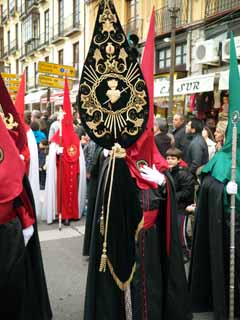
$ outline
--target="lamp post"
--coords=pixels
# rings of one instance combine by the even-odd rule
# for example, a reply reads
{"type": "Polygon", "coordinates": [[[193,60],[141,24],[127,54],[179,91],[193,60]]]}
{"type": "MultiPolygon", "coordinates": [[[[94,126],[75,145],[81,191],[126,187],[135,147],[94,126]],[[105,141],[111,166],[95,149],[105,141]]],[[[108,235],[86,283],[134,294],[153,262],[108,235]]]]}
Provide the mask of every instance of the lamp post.
{"type": "Polygon", "coordinates": [[[169,95],[168,116],[168,124],[170,129],[172,129],[173,115],[173,108],[174,88],[174,78],[176,54],[176,20],[180,9],[176,4],[176,0],[169,0],[168,3],[168,10],[170,14],[171,24],[171,46],[170,50],[171,54],[170,68],[169,87],[169,95]]]}

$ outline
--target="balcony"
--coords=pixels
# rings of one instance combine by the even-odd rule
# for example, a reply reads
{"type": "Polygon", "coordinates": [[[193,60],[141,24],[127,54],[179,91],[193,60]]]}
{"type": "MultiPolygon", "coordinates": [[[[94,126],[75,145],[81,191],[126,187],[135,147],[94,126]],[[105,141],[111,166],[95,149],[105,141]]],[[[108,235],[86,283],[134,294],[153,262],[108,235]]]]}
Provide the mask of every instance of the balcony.
{"type": "Polygon", "coordinates": [[[222,13],[226,13],[228,11],[236,10],[236,8],[239,8],[240,10],[240,1],[238,0],[208,0],[210,1],[206,1],[205,16],[206,18],[214,16],[222,13]]]}
{"type": "Polygon", "coordinates": [[[15,0],[11,0],[9,4],[9,10],[10,16],[14,16],[13,17],[16,15],[17,11],[17,4],[15,0]]]}
{"type": "Polygon", "coordinates": [[[125,25],[123,27],[125,33],[128,37],[128,34],[136,34],[139,38],[141,40],[143,36],[143,19],[137,17],[133,19],[132,19],[125,25]]]}
{"type": "Polygon", "coordinates": [[[3,58],[7,59],[9,56],[10,50],[9,46],[5,46],[4,49],[3,54],[3,58]]]}
{"type": "Polygon", "coordinates": [[[8,11],[6,8],[4,11],[3,9],[2,16],[2,24],[5,24],[8,20],[8,11]]]}
{"type": "Polygon", "coordinates": [[[59,23],[54,26],[53,31],[53,35],[51,39],[52,44],[53,43],[56,43],[60,41],[64,40],[64,35],[65,37],[64,30],[64,22],[60,23],[59,23]]]}
{"type": "MultiPolygon", "coordinates": [[[[167,33],[171,32],[171,14],[169,11],[167,6],[165,6],[161,8],[156,10],[155,15],[155,32],[156,36],[167,33]]],[[[177,16],[176,25],[177,30],[187,24],[188,20],[188,0],[182,0],[178,1],[177,5],[180,9],[177,16]]]]}
{"type": "Polygon", "coordinates": [[[39,6],[39,1],[37,0],[27,0],[29,1],[25,1],[25,11],[27,11],[27,14],[32,13],[30,12],[34,11],[38,10],[39,6]]]}
{"type": "Polygon", "coordinates": [[[49,45],[50,41],[50,39],[49,34],[45,33],[44,33],[40,35],[40,37],[38,49],[41,50],[46,50],[49,45]]]}
{"type": "Polygon", "coordinates": [[[25,55],[29,56],[34,55],[37,53],[38,53],[39,44],[39,40],[38,38],[34,38],[25,43],[24,50],[25,48],[25,55]]]}
{"type": "Polygon", "coordinates": [[[71,15],[64,20],[64,34],[65,36],[69,36],[73,34],[81,31],[80,20],[80,14],[73,14],[75,15],[71,15]]]}
{"type": "Polygon", "coordinates": [[[17,39],[13,40],[10,44],[10,48],[9,53],[11,54],[15,54],[18,49],[18,44],[16,40],[17,39]]]}

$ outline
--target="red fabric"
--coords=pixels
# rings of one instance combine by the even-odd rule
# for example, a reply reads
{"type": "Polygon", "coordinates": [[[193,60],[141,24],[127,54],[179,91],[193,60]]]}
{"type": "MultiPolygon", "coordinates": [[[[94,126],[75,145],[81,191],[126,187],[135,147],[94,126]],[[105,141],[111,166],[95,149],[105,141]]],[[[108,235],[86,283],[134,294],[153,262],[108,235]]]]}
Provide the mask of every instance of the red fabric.
{"type": "Polygon", "coordinates": [[[22,202],[22,206],[16,209],[18,215],[21,222],[22,226],[23,229],[28,227],[35,223],[35,217],[33,207],[28,195],[24,187],[20,195],[20,197],[22,202]]]}
{"type": "Polygon", "coordinates": [[[12,101],[4,82],[0,74],[0,103],[2,107],[4,115],[8,117],[10,113],[13,116],[14,120],[18,125],[17,127],[11,130],[17,133],[15,136],[16,138],[15,142],[18,149],[20,153],[24,147],[27,143],[27,138],[23,123],[21,120],[19,115],[12,101]]]}
{"type": "Polygon", "coordinates": [[[159,213],[159,211],[157,208],[156,210],[146,211],[144,211],[144,223],[143,227],[144,229],[148,229],[152,227],[155,223],[159,213]]]}
{"type": "Polygon", "coordinates": [[[25,171],[27,176],[29,174],[30,162],[30,152],[28,146],[29,145],[25,145],[21,153],[24,157],[25,166],[26,170],[25,171]]]}
{"type": "MultiPolygon", "coordinates": [[[[67,78],[65,78],[64,93],[63,111],[65,112],[64,118],[62,121],[62,140],[61,142],[60,131],[58,130],[51,140],[59,145],[63,146],[63,154],[61,155],[62,167],[62,180],[61,184],[62,188],[62,219],[78,219],[78,185],[79,163],[79,159],[80,151],[79,144],[80,142],[78,137],[74,131],[72,114],[68,86],[67,78]]],[[[58,196],[58,212],[60,209],[60,182],[59,161],[57,167],[58,172],[57,176],[58,196]]]]}
{"type": "Polygon", "coordinates": [[[181,167],[185,167],[183,168],[188,167],[188,165],[184,160],[180,160],[179,165],[181,167]]]}
{"type": "Polygon", "coordinates": [[[146,83],[148,89],[149,99],[149,116],[147,125],[146,129],[134,145],[133,145],[127,149],[127,155],[126,160],[131,174],[136,180],[137,185],[141,189],[157,188],[156,184],[152,182],[149,182],[143,179],[137,166],[137,163],[142,160],[146,162],[148,166],[152,167],[153,164],[155,164],[157,169],[161,172],[167,170],[168,166],[166,161],[159,152],[155,144],[153,131],[154,113],[153,97],[154,91],[154,76],[153,78],[154,70],[154,34],[155,36],[154,27],[154,20],[155,14],[153,9],[151,18],[149,30],[148,35],[145,46],[141,67],[146,83]]]}
{"type": "Polygon", "coordinates": [[[24,162],[20,159],[19,152],[16,147],[1,117],[0,118],[0,186],[1,184],[0,193],[0,203],[4,203],[9,201],[15,198],[21,193],[22,189],[22,181],[24,174],[25,169],[24,162]]]}

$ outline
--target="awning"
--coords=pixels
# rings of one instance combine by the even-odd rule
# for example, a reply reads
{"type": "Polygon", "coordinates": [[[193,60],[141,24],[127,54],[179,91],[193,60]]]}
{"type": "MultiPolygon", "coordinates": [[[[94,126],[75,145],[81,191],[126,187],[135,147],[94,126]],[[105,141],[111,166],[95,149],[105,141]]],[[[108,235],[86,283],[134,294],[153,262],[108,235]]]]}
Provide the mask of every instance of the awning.
{"type": "Polygon", "coordinates": [[[27,104],[40,103],[41,99],[41,98],[45,93],[46,95],[46,90],[39,90],[41,91],[32,92],[26,95],[25,98],[25,104],[27,104]]]}
{"type": "MultiPolygon", "coordinates": [[[[174,94],[175,96],[180,95],[192,94],[196,93],[213,91],[214,89],[214,83],[215,73],[210,74],[194,76],[192,77],[187,77],[182,79],[174,80],[174,94]]],[[[167,79],[158,78],[154,80],[154,98],[162,97],[166,97],[169,96],[169,80],[167,79]]]]}

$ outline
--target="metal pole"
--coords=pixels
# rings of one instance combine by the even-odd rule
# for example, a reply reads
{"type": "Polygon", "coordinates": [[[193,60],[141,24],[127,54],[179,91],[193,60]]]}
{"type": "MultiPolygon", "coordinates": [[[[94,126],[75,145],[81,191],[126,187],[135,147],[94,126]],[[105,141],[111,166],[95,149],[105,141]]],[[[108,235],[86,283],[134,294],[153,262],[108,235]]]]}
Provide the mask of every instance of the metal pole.
{"type": "Polygon", "coordinates": [[[176,21],[179,8],[175,7],[172,7],[174,8],[169,9],[171,21],[171,49],[170,47],[171,53],[171,58],[169,84],[169,96],[168,115],[168,123],[170,131],[171,131],[173,127],[172,123],[173,119],[173,108],[174,88],[174,74],[175,70],[176,50],[176,21]]]}
{"type": "MultiPolygon", "coordinates": [[[[229,285],[229,320],[234,320],[234,309],[235,287],[235,201],[236,195],[232,193],[231,198],[231,204],[230,209],[231,207],[230,229],[230,257],[229,264],[230,270],[229,268],[230,275],[229,273],[230,278],[229,285]]],[[[237,124],[239,120],[239,114],[238,112],[234,112],[232,119],[233,126],[232,139],[232,161],[231,176],[231,180],[232,182],[236,182],[236,173],[237,141],[237,124]]]]}

